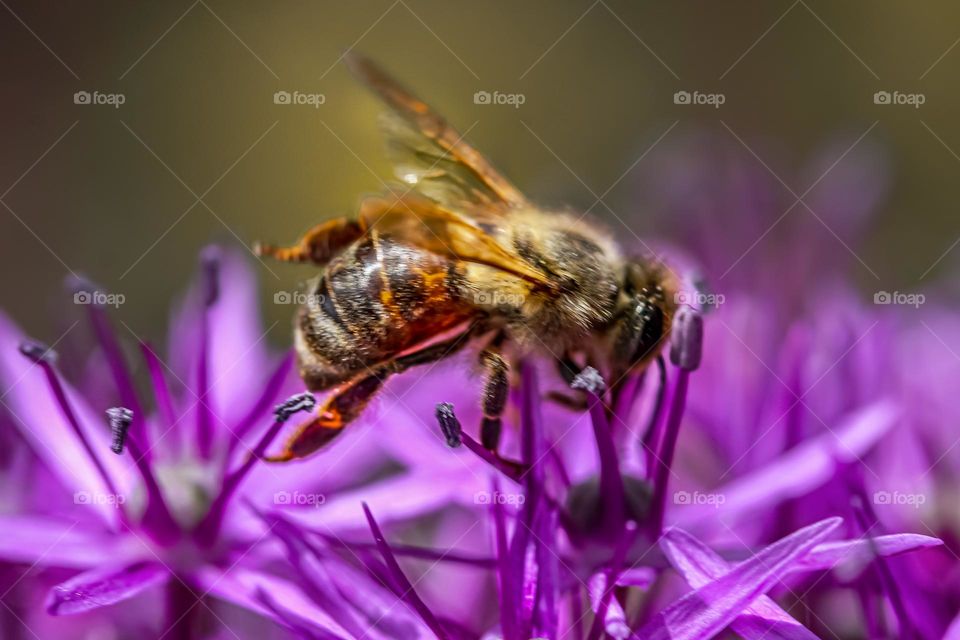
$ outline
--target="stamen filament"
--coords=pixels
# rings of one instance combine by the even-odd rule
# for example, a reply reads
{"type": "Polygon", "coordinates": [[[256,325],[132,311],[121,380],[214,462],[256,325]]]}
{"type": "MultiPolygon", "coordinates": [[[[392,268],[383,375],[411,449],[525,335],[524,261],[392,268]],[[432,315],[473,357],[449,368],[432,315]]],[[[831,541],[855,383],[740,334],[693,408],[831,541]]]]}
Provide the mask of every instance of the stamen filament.
{"type": "Polygon", "coordinates": [[[199,542],[206,545],[212,544],[219,532],[227,504],[242,481],[248,474],[256,462],[263,460],[266,451],[288,419],[297,412],[312,410],[316,405],[316,399],[307,391],[290,398],[275,409],[275,419],[273,423],[262,436],[253,450],[239,467],[225,477],[220,491],[203,520],[198,524],[195,534],[199,542]]]}

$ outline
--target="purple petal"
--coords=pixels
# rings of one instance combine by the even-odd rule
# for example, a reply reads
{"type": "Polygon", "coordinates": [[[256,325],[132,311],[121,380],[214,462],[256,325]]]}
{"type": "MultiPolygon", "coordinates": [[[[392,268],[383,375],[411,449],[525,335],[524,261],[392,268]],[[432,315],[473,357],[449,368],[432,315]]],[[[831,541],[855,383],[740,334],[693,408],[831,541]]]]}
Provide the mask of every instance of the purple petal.
{"type": "Polygon", "coordinates": [[[367,502],[376,512],[381,523],[407,519],[435,511],[456,502],[474,504],[475,495],[484,489],[483,478],[457,477],[451,473],[427,471],[416,473],[404,473],[368,486],[362,486],[354,490],[326,496],[324,501],[315,508],[284,509],[286,516],[307,526],[325,529],[356,528],[366,523],[359,505],[361,501],[367,502]]]}
{"type": "MultiPolygon", "coordinates": [[[[686,532],[675,528],[665,533],[660,540],[660,544],[673,566],[684,578],[691,587],[698,589],[723,576],[731,570],[731,565],[701,542],[686,532]]],[[[747,640],[759,640],[763,638],[787,640],[816,640],[816,636],[783,610],[768,596],[762,595],[745,608],[740,616],[733,621],[731,628],[747,640]]]]}
{"type": "MultiPolygon", "coordinates": [[[[0,314],[0,384],[3,388],[3,403],[11,415],[14,423],[37,454],[70,492],[82,493],[89,497],[105,497],[111,493],[67,419],[56,403],[43,370],[20,353],[18,348],[27,339],[6,317],[0,314]]],[[[123,459],[110,453],[110,436],[102,416],[95,413],[72,387],[64,383],[66,395],[88,440],[105,468],[121,492],[131,485],[131,470],[123,459]]],[[[101,515],[107,523],[116,526],[120,519],[118,510],[110,500],[87,500],[87,505],[101,515]]]]}
{"type": "Polygon", "coordinates": [[[960,614],[959,612],[952,621],[946,631],[943,637],[943,640],[960,640],[960,614]]]}
{"type": "Polygon", "coordinates": [[[944,545],[942,541],[933,537],[917,534],[896,534],[880,536],[872,539],[863,539],[823,543],[817,546],[797,563],[793,571],[814,571],[831,569],[842,563],[852,565],[869,563],[878,555],[883,557],[895,555],[919,549],[944,545]]]}
{"type": "MultiPolygon", "coordinates": [[[[604,629],[607,634],[619,640],[630,637],[631,631],[628,625],[625,612],[616,598],[610,598],[606,605],[606,611],[604,619],[604,629]]],[[[588,591],[592,608],[595,614],[601,607],[602,601],[606,586],[607,577],[605,572],[600,572],[591,576],[588,581],[588,591]]]]}
{"type": "MultiPolygon", "coordinates": [[[[718,516],[729,525],[749,515],[771,507],[786,499],[807,494],[833,477],[838,463],[853,461],[862,455],[886,433],[896,422],[899,412],[891,402],[879,401],[850,415],[835,429],[809,440],[791,449],[766,466],[744,475],[712,492],[724,498],[718,516]]],[[[717,509],[710,505],[701,505],[678,510],[676,521],[685,528],[697,529],[716,525],[717,509]]]]}
{"type": "Polygon", "coordinates": [[[151,587],[165,582],[172,576],[161,563],[141,561],[130,565],[96,569],[80,574],[63,583],[54,587],[49,594],[46,603],[46,610],[52,615],[74,614],[114,604],[127,599],[151,587]]]}
{"type": "Polygon", "coordinates": [[[398,596],[420,615],[424,622],[433,630],[437,637],[446,640],[449,636],[441,624],[420,597],[415,588],[403,572],[373,515],[367,504],[363,502],[362,507],[369,526],[382,558],[388,569],[398,596]]]}
{"type": "Polygon", "coordinates": [[[85,569],[117,561],[118,557],[133,556],[140,551],[139,544],[129,544],[134,538],[125,538],[99,531],[91,531],[79,523],[39,516],[9,514],[0,516],[0,558],[12,562],[80,569],[85,569]]]}
{"type": "Polygon", "coordinates": [[[637,635],[648,640],[700,640],[717,634],[734,621],[752,602],[778,583],[784,573],[828,535],[843,521],[839,518],[831,518],[806,527],[765,548],[724,575],[676,601],[659,612],[637,635]]]}
{"type": "MultiPolygon", "coordinates": [[[[209,311],[209,394],[205,401],[227,425],[238,425],[259,395],[267,373],[272,370],[259,315],[258,293],[255,272],[244,252],[224,249],[219,251],[218,294],[209,311]]],[[[202,319],[206,300],[203,279],[198,277],[172,320],[170,334],[167,344],[172,345],[169,361],[178,378],[198,394],[198,360],[200,353],[202,319]]],[[[188,408],[196,403],[196,397],[188,392],[185,397],[188,408]]],[[[192,420],[181,421],[181,425],[189,434],[193,427],[192,420]]],[[[213,426],[216,431],[222,432],[221,424],[216,420],[213,426]]]]}
{"type": "Polygon", "coordinates": [[[301,616],[284,608],[274,601],[270,594],[263,590],[257,590],[256,599],[261,604],[273,615],[275,620],[279,622],[298,637],[308,640],[344,640],[341,637],[323,629],[318,629],[312,623],[301,616]]]}
{"type": "MultiPolygon", "coordinates": [[[[394,617],[381,614],[366,621],[366,632],[351,606],[345,605],[348,600],[368,602],[372,599],[373,589],[364,589],[364,599],[350,598],[363,588],[362,580],[353,589],[341,590],[335,582],[333,573],[343,575],[346,567],[327,562],[317,552],[313,545],[308,544],[300,530],[279,516],[269,516],[264,519],[269,523],[272,517],[272,531],[285,546],[288,559],[295,569],[298,583],[306,594],[321,607],[339,624],[355,636],[360,637],[365,633],[373,640],[386,637],[378,630],[393,631],[390,635],[395,637],[399,634],[409,635],[401,625],[391,625],[394,617]]],[[[284,611],[272,605],[273,612],[282,615],[284,611]]]]}
{"type": "Polygon", "coordinates": [[[259,572],[241,567],[235,567],[226,572],[210,567],[205,567],[195,572],[194,577],[202,591],[274,620],[282,625],[286,626],[285,616],[279,616],[262,602],[258,594],[268,593],[272,604],[283,609],[303,621],[307,620],[320,631],[319,636],[333,634],[338,637],[350,638],[350,634],[314,603],[297,587],[288,581],[259,572]]]}
{"type": "Polygon", "coordinates": [[[649,567],[644,567],[633,567],[622,572],[616,580],[617,586],[626,586],[639,588],[644,590],[648,589],[656,578],[657,572],[653,569],[649,567]]]}

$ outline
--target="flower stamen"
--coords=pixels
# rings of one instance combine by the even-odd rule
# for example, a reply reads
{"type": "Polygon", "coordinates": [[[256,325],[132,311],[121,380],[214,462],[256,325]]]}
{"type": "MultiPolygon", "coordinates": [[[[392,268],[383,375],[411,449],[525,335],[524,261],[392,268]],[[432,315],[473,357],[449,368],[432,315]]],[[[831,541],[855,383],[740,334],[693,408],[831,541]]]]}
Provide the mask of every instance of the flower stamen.
{"type": "Polygon", "coordinates": [[[112,436],[111,451],[118,455],[123,452],[124,446],[129,428],[133,419],[133,413],[128,409],[121,407],[114,407],[106,411],[112,436]]]}

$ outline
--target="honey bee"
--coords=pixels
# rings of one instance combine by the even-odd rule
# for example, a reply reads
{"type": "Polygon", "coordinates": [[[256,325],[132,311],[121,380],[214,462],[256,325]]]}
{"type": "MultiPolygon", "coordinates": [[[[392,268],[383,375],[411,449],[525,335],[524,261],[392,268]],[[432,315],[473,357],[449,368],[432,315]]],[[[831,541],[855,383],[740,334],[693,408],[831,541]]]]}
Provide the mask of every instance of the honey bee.
{"type": "Polygon", "coordinates": [[[509,386],[511,361],[532,351],[554,359],[569,382],[579,369],[578,360],[605,372],[614,383],[627,374],[642,371],[659,354],[671,327],[677,284],[668,267],[656,259],[625,257],[610,235],[580,215],[536,207],[433,109],[410,93],[375,64],[355,53],[345,57],[350,70],[391,108],[382,120],[396,174],[403,184],[362,200],[356,215],[329,220],[308,231],[295,245],[284,247],[257,244],[255,253],[288,262],[310,263],[321,268],[294,320],[294,344],[301,378],[311,391],[333,391],[312,420],[300,426],[279,454],[268,459],[279,462],[307,457],[332,441],[361,412],[388,377],[415,366],[443,359],[470,345],[477,349],[484,374],[482,445],[496,452],[509,386]]]}

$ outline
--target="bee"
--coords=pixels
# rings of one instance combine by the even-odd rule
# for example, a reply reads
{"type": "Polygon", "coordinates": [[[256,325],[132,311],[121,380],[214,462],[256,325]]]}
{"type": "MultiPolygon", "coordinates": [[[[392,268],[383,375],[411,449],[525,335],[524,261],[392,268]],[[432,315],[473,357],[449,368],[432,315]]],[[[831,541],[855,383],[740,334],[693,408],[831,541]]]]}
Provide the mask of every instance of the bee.
{"type": "Polygon", "coordinates": [[[350,70],[389,106],[382,123],[396,175],[403,183],[361,200],[357,213],[315,225],[293,246],[255,245],[256,254],[287,262],[309,263],[323,270],[310,283],[306,303],[299,308],[294,319],[294,343],[300,375],[310,391],[332,391],[313,418],[299,427],[273,462],[304,458],[326,446],[358,417],[389,376],[448,357],[469,345],[476,349],[483,375],[481,440],[484,446],[496,452],[510,383],[511,363],[524,354],[540,353],[556,361],[568,383],[586,363],[604,372],[615,384],[626,375],[642,371],[661,353],[676,307],[677,282],[666,265],[653,258],[624,256],[614,239],[596,223],[574,213],[537,207],[500,173],[442,117],[369,60],[352,52],[345,57],[350,70]]]}

